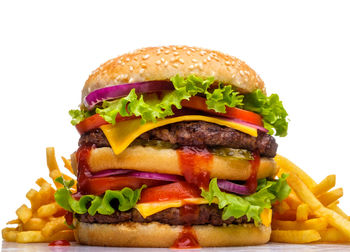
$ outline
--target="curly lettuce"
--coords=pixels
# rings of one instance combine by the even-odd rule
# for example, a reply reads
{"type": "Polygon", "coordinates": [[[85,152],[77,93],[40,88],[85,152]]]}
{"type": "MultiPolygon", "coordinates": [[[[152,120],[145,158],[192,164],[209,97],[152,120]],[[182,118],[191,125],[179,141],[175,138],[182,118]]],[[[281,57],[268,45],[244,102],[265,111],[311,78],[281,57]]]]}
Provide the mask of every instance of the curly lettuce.
{"type": "Polygon", "coordinates": [[[242,95],[232,89],[232,85],[225,85],[222,83],[215,84],[214,76],[204,79],[194,75],[190,75],[186,79],[177,75],[170,79],[174,86],[174,90],[165,93],[163,97],[136,94],[135,89],[132,89],[129,94],[125,97],[109,101],[104,101],[101,106],[92,111],[70,110],[69,113],[72,117],[71,123],[75,125],[95,113],[99,113],[108,123],[115,124],[117,115],[124,117],[133,116],[137,116],[141,117],[141,123],[152,122],[174,115],[172,108],[182,109],[181,101],[190,99],[190,97],[197,95],[205,96],[206,102],[208,108],[220,113],[225,113],[227,107],[239,107],[259,114],[263,117],[264,127],[268,129],[271,135],[282,136],[286,136],[288,127],[287,113],[277,94],[273,94],[270,96],[265,96],[260,89],[248,94],[242,95]]]}
{"type": "Polygon", "coordinates": [[[213,178],[210,182],[208,191],[202,189],[201,196],[209,201],[210,205],[215,198],[218,205],[219,209],[223,209],[222,219],[226,220],[232,217],[239,218],[243,216],[247,216],[249,222],[252,218],[257,226],[261,221],[260,216],[264,208],[271,208],[271,204],[278,200],[282,200],[288,197],[291,190],[286,180],[289,174],[283,174],[278,180],[271,181],[264,179],[259,180],[257,190],[255,193],[247,196],[241,196],[231,193],[222,192],[217,185],[217,178],[213,178]]]}
{"type": "Polygon", "coordinates": [[[58,189],[55,194],[55,199],[58,204],[63,208],[68,211],[75,213],[81,214],[88,213],[93,216],[97,213],[105,215],[110,215],[114,213],[115,209],[111,206],[111,202],[118,201],[118,211],[127,211],[134,207],[140,198],[141,192],[146,186],[144,185],[140,188],[136,190],[133,190],[127,187],[126,187],[121,190],[107,190],[103,196],[90,195],[86,195],[82,196],[79,200],[73,199],[70,189],[74,184],[73,180],[69,181],[65,181],[63,177],[59,177],[55,180],[63,185],[63,188],[58,189]]]}

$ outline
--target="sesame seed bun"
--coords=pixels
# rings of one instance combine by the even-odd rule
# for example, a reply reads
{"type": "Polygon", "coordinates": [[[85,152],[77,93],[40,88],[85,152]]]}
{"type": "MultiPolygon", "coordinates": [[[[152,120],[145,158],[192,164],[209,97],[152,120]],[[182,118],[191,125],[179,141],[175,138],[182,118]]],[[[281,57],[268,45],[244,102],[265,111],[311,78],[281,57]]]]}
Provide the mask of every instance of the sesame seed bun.
{"type": "MultiPolygon", "coordinates": [[[[88,162],[91,172],[96,172],[108,169],[129,169],[147,172],[153,172],[180,175],[183,175],[178,159],[176,150],[170,149],[163,149],[150,147],[136,146],[128,148],[119,155],[115,155],[112,149],[108,147],[98,148],[92,149],[88,162]]],[[[210,168],[210,177],[215,178],[233,180],[247,180],[251,173],[251,165],[249,161],[245,160],[240,160],[232,158],[213,155],[213,162],[210,168]]],[[[258,170],[258,178],[274,177],[278,171],[278,168],[274,160],[274,159],[262,157],[260,163],[258,170]]],[[[73,153],[71,157],[73,170],[77,171],[77,163],[75,154],[73,153]]]]}
{"type": "Polygon", "coordinates": [[[168,47],[150,47],[137,50],[131,53],[125,54],[110,60],[103,64],[90,75],[82,91],[82,100],[92,91],[108,86],[130,83],[158,80],[167,80],[176,75],[184,77],[194,74],[200,77],[205,78],[213,76],[215,80],[233,86],[239,91],[243,93],[249,93],[257,89],[261,89],[265,93],[264,83],[260,78],[255,71],[242,61],[234,57],[215,51],[195,47],[181,46],[170,46],[168,47]]]}
{"type": "MultiPolygon", "coordinates": [[[[75,231],[75,238],[82,244],[97,246],[141,247],[164,247],[168,248],[172,246],[179,235],[183,231],[183,226],[173,226],[154,222],[150,223],[138,223],[130,222],[118,224],[91,224],[78,222],[75,231]]],[[[201,247],[240,246],[255,245],[267,243],[270,239],[271,227],[267,227],[263,225],[256,226],[253,224],[242,224],[240,225],[217,226],[205,225],[198,225],[193,227],[201,247]]]]}

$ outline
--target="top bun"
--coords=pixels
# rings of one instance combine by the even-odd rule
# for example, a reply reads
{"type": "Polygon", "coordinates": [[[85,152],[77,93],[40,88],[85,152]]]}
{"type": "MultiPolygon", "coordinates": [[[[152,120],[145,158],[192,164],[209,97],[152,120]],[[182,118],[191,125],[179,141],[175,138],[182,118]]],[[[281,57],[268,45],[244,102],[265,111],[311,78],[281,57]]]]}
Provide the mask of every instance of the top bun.
{"type": "Polygon", "coordinates": [[[86,82],[82,91],[82,99],[91,92],[104,87],[128,83],[140,82],[158,80],[167,80],[176,75],[186,77],[192,74],[204,78],[213,76],[215,80],[233,86],[241,93],[249,93],[257,89],[261,89],[265,93],[264,83],[256,73],[255,71],[242,61],[234,57],[215,51],[195,47],[181,46],[168,46],[166,47],[150,47],[137,50],[131,53],[125,54],[110,60],[103,64],[91,74],[86,82]]]}

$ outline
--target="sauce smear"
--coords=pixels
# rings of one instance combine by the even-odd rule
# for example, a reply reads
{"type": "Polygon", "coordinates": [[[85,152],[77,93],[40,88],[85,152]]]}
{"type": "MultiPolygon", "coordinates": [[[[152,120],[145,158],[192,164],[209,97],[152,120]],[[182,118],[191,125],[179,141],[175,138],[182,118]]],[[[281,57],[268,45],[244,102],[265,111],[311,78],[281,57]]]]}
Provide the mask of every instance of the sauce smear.
{"type": "Polygon", "coordinates": [[[182,231],[179,235],[179,236],[171,247],[173,249],[189,249],[200,248],[196,234],[194,229],[190,226],[184,226],[182,231]]]}
{"type": "Polygon", "coordinates": [[[260,155],[258,151],[254,151],[253,154],[253,156],[254,160],[250,160],[251,166],[251,172],[250,176],[246,182],[246,185],[251,193],[253,193],[256,191],[257,185],[257,176],[258,170],[260,163],[260,155]]]}
{"type": "Polygon", "coordinates": [[[91,177],[91,175],[90,168],[88,163],[88,159],[90,155],[91,150],[92,146],[81,146],[77,151],[76,156],[78,165],[77,180],[77,191],[82,194],[84,194],[88,193],[89,183],[89,179],[87,178],[91,177]]]}
{"type": "Polygon", "coordinates": [[[70,245],[69,241],[65,240],[56,240],[58,241],[54,241],[48,244],[50,245],[47,246],[70,246],[70,245]]]}
{"type": "Polygon", "coordinates": [[[208,189],[210,178],[210,171],[212,166],[213,160],[213,156],[207,149],[203,149],[196,147],[189,146],[185,146],[177,150],[178,160],[179,158],[179,164],[186,181],[199,187],[204,187],[202,188],[208,189]]]}

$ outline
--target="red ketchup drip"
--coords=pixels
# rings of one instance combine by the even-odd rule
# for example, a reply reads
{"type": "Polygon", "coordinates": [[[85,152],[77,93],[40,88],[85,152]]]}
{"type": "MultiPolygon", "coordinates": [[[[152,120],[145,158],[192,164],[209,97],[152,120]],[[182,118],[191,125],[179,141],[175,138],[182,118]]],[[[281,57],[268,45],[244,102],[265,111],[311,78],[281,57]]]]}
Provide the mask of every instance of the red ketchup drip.
{"type": "Polygon", "coordinates": [[[210,171],[212,166],[213,160],[213,156],[207,149],[203,149],[196,147],[189,146],[185,146],[177,150],[178,160],[179,158],[179,164],[186,181],[199,187],[204,187],[202,188],[208,189],[210,178],[210,171]]]}
{"type": "Polygon", "coordinates": [[[184,205],[184,206],[180,208],[180,215],[182,220],[187,224],[193,223],[193,221],[197,220],[199,215],[199,206],[194,204],[187,204],[189,205],[184,205]]]}
{"type": "Polygon", "coordinates": [[[65,215],[65,219],[67,224],[70,225],[74,224],[73,223],[73,213],[71,212],[67,212],[65,215]]]}
{"type": "Polygon", "coordinates": [[[253,193],[256,191],[257,185],[257,176],[258,170],[260,163],[260,155],[258,151],[254,151],[253,154],[253,156],[254,160],[250,160],[251,166],[251,172],[250,176],[246,182],[246,185],[251,193],[253,193]]]}
{"type": "Polygon", "coordinates": [[[65,240],[56,240],[58,241],[54,241],[48,244],[50,245],[47,246],[70,246],[70,245],[69,241],[65,240]]]}
{"type": "Polygon", "coordinates": [[[84,194],[88,193],[89,183],[89,178],[91,175],[90,168],[88,163],[88,159],[90,155],[91,150],[92,146],[81,146],[77,151],[76,156],[78,165],[77,180],[77,191],[82,194],[84,194]]]}
{"type": "Polygon", "coordinates": [[[174,249],[189,249],[200,248],[198,240],[194,229],[190,226],[184,226],[184,227],[182,231],[179,235],[179,236],[175,241],[171,248],[174,249]]]}

